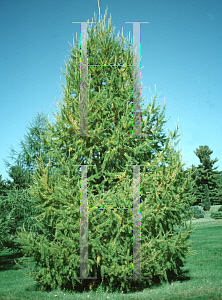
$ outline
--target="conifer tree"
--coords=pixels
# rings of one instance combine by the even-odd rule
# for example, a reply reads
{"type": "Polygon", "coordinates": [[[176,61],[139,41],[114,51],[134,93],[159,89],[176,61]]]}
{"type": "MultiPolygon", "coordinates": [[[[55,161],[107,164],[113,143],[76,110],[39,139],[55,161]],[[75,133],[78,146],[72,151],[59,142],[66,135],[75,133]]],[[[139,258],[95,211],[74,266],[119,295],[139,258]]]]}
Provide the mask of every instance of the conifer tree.
{"type": "Polygon", "coordinates": [[[2,179],[2,175],[0,175],[0,196],[4,196],[7,195],[8,188],[8,184],[7,181],[2,179]]]}
{"type": "Polygon", "coordinates": [[[204,205],[203,207],[204,211],[209,211],[211,206],[210,200],[209,197],[209,191],[208,186],[209,185],[205,184],[205,194],[204,205]]]}
{"type": "Polygon", "coordinates": [[[29,126],[27,126],[27,134],[24,135],[24,139],[20,141],[20,146],[21,150],[19,152],[15,151],[13,147],[10,148],[10,157],[12,161],[11,163],[5,160],[4,159],[7,170],[7,172],[12,179],[18,189],[28,188],[32,181],[31,175],[37,168],[38,157],[40,157],[40,152],[43,162],[44,166],[46,166],[49,159],[45,154],[49,152],[50,148],[43,143],[43,137],[45,133],[47,121],[46,115],[42,111],[41,113],[37,112],[29,126]]]}
{"type": "Polygon", "coordinates": [[[217,184],[219,188],[218,189],[218,197],[219,199],[217,204],[222,204],[222,174],[218,174],[217,179],[217,184]]]}
{"type": "Polygon", "coordinates": [[[2,180],[2,175],[0,175],[0,212],[1,210],[0,219],[0,251],[4,250],[6,245],[8,241],[9,229],[6,222],[6,211],[5,207],[1,206],[2,202],[4,198],[7,194],[8,190],[7,188],[7,184],[5,180],[2,180]]]}
{"type": "Polygon", "coordinates": [[[165,105],[161,113],[160,106],[155,107],[156,93],[153,100],[141,114],[143,118],[141,124],[141,132],[150,136],[137,137],[127,136],[132,131],[132,68],[125,66],[133,64],[133,55],[132,44],[123,37],[116,39],[110,22],[106,30],[104,21],[100,21],[88,28],[88,65],[122,65],[111,68],[101,67],[89,67],[88,74],[89,97],[88,108],[88,128],[89,136],[77,136],[80,132],[80,50],[78,40],[71,50],[71,54],[66,66],[63,103],[58,103],[61,111],[56,114],[56,122],[51,125],[48,121],[46,133],[43,138],[44,142],[50,149],[49,153],[54,165],[49,161],[47,166],[44,165],[40,156],[37,170],[33,176],[33,184],[30,188],[33,201],[42,212],[35,218],[37,227],[42,229],[36,233],[34,228],[30,231],[23,230],[17,234],[25,255],[33,257],[37,264],[35,269],[30,271],[30,275],[40,283],[42,289],[68,288],[81,289],[102,283],[103,287],[117,290],[123,287],[126,292],[136,286],[145,287],[152,283],[148,279],[127,280],[126,277],[132,277],[132,210],[124,208],[131,208],[133,200],[133,167],[128,165],[143,165],[140,169],[141,184],[140,188],[141,210],[141,276],[149,277],[152,281],[159,280],[168,280],[179,272],[185,260],[185,256],[194,254],[190,251],[188,240],[193,230],[191,223],[183,234],[175,228],[186,219],[181,215],[196,200],[186,195],[193,185],[190,174],[185,179],[180,153],[174,150],[178,136],[178,127],[167,137],[163,130],[165,105]],[[88,213],[88,277],[97,277],[96,281],[84,279],[71,279],[80,276],[80,195],[82,183],[80,176],[80,164],[87,165],[88,203],[89,208],[88,213]],[[91,209],[96,207],[111,208],[114,209],[91,209]],[[113,208],[123,208],[118,210],[113,208]]]}
{"type": "Polygon", "coordinates": [[[191,174],[191,177],[193,181],[192,195],[194,196],[196,200],[194,204],[195,205],[200,205],[200,199],[202,199],[202,195],[203,194],[199,195],[199,189],[197,188],[198,172],[197,167],[196,167],[192,164],[190,168],[186,168],[188,169],[185,171],[186,176],[187,174],[191,174]]]}
{"type": "Polygon", "coordinates": [[[211,160],[210,155],[214,152],[210,150],[208,146],[201,146],[195,150],[194,153],[197,155],[200,160],[201,164],[199,164],[197,168],[196,189],[195,195],[198,203],[200,204],[205,198],[205,184],[207,184],[209,189],[209,195],[211,203],[214,204],[220,203],[221,199],[220,198],[218,181],[217,180],[218,175],[222,173],[216,170],[218,167],[213,168],[213,165],[218,161],[217,157],[215,160],[211,160]]]}
{"type": "Polygon", "coordinates": [[[44,133],[46,122],[46,118],[43,114],[37,113],[37,115],[32,122],[30,127],[27,127],[28,131],[27,135],[25,135],[24,140],[20,142],[21,149],[20,154],[11,147],[11,152],[10,157],[12,162],[5,161],[7,172],[11,179],[1,184],[2,188],[0,186],[0,198],[1,224],[0,234],[1,244],[0,250],[6,249],[17,250],[19,245],[16,242],[16,229],[25,227],[26,230],[30,229],[34,215],[38,210],[30,200],[31,196],[29,193],[29,186],[32,182],[31,174],[37,169],[36,159],[41,155],[43,164],[47,166],[48,158],[44,155],[50,150],[42,142],[42,137],[44,133]]]}

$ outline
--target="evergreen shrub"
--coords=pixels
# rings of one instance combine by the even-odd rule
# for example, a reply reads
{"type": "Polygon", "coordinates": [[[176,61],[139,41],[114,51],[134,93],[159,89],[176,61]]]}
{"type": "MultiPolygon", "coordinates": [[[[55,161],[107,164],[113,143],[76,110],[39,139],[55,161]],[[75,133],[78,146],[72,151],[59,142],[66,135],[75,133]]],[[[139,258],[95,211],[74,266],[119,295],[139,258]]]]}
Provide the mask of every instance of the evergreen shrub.
{"type": "Polygon", "coordinates": [[[196,206],[191,206],[189,210],[185,211],[185,214],[187,214],[193,218],[195,219],[204,218],[205,212],[201,209],[200,209],[198,205],[194,205],[196,206]]]}
{"type": "Polygon", "coordinates": [[[218,219],[222,219],[222,212],[216,211],[217,212],[212,212],[210,216],[211,218],[218,219]]]}

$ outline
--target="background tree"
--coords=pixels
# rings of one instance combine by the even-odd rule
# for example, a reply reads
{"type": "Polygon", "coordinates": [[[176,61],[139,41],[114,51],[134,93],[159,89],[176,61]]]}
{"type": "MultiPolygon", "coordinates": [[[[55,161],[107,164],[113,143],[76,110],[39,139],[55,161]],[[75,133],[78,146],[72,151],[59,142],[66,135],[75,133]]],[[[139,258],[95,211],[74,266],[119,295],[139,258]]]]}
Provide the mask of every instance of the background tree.
{"type": "Polygon", "coordinates": [[[8,170],[8,175],[9,175],[11,179],[9,184],[9,188],[10,190],[14,187],[19,190],[21,190],[25,189],[29,187],[30,179],[30,173],[21,166],[18,164],[19,165],[11,166],[9,172],[8,170]]]}
{"type": "Polygon", "coordinates": [[[45,154],[50,152],[50,148],[43,143],[43,137],[45,133],[47,121],[46,115],[42,111],[41,113],[37,112],[37,114],[33,119],[29,126],[27,126],[27,134],[24,135],[24,141],[20,140],[20,145],[21,149],[19,153],[11,147],[11,152],[10,157],[13,163],[9,163],[8,161],[4,160],[9,175],[13,180],[18,189],[28,188],[32,181],[33,171],[37,169],[37,162],[39,157],[41,156],[43,161],[43,165],[46,166],[50,158],[45,154]]]}
{"type": "Polygon", "coordinates": [[[197,194],[198,196],[198,192],[196,183],[198,175],[197,167],[196,167],[192,164],[190,168],[188,168],[184,171],[185,177],[186,179],[189,175],[190,173],[193,183],[192,191],[191,189],[189,192],[189,193],[193,193],[192,194],[196,200],[194,204],[195,205],[199,205],[199,200],[196,199],[198,199],[197,194]]]}
{"type": "Polygon", "coordinates": [[[2,175],[0,175],[0,196],[6,196],[7,194],[7,192],[9,188],[8,189],[9,182],[7,180],[3,180],[2,177],[2,175]]]}
{"type": "MultiPolygon", "coordinates": [[[[219,199],[222,199],[222,174],[218,174],[217,179],[217,184],[219,188],[218,187],[218,191],[219,199]]],[[[220,204],[222,204],[222,202],[219,200],[220,204]]]]}
{"type": "Polygon", "coordinates": [[[42,162],[46,165],[47,159],[45,153],[50,151],[45,144],[43,146],[42,137],[44,134],[46,122],[46,118],[43,114],[37,113],[37,115],[34,119],[30,127],[28,127],[28,133],[20,144],[22,149],[20,153],[18,153],[11,147],[11,155],[12,163],[5,161],[6,165],[8,169],[7,172],[11,180],[0,181],[0,205],[2,213],[1,218],[0,232],[1,242],[1,250],[9,249],[14,250],[18,250],[18,244],[16,241],[16,229],[24,227],[28,230],[33,222],[33,218],[37,209],[30,200],[31,196],[29,193],[30,184],[34,181],[32,179],[33,171],[37,169],[36,160],[40,157],[42,158],[42,162]]]}
{"type": "Polygon", "coordinates": [[[205,195],[205,184],[207,184],[209,189],[209,195],[211,203],[212,204],[218,204],[222,203],[222,199],[220,198],[218,181],[217,179],[218,175],[222,173],[222,172],[216,171],[217,167],[213,168],[213,165],[218,161],[217,157],[215,160],[211,160],[210,155],[214,152],[210,150],[208,146],[201,146],[193,152],[197,155],[200,160],[201,164],[199,164],[197,168],[196,187],[196,191],[195,196],[196,194],[197,201],[199,204],[204,201],[205,195]]]}
{"type": "Polygon", "coordinates": [[[8,190],[6,196],[0,196],[0,209],[1,213],[0,220],[0,251],[10,250],[11,251],[19,251],[20,249],[19,244],[17,240],[17,229],[22,228],[26,228],[26,230],[30,229],[32,224],[32,217],[36,209],[34,209],[33,205],[30,201],[30,194],[28,193],[28,189],[20,190],[16,189],[15,186],[8,190]]]}
{"type": "Polygon", "coordinates": [[[205,186],[205,196],[203,208],[205,211],[209,211],[211,206],[210,200],[209,197],[209,191],[207,183],[205,186]]]}
{"type": "MultiPolygon", "coordinates": [[[[9,244],[9,238],[7,242],[7,238],[9,235],[9,229],[5,219],[6,219],[5,216],[6,215],[5,210],[6,210],[4,206],[0,206],[0,211],[1,211],[0,218],[0,251],[2,251],[5,247],[6,244],[9,244]]],[[[8,192],[8,188],[7,184],[5,180],[2,180],[2,175],[0,175],[0,205],[2,204],[2,199],[6,196],[8,192]]]]}
{"type": "Polygon", "coordinates": [[[31,256],[36,262],[36,268],[30,271],[30,275],[41,284],[42,289],[67,288],[83,289],[84,286],[88,287],[93,283],[83,279],[74,280],[70,278],[79,276],[80,266],[80,188],[79,164],[96,165],[87,167],[88,189],[88,207],[113,207],[113,210],[101,210],[89,209],[88,214],[88,268],[89,276],[97,276],[96,284],[102,283],[104,287],[117,290],[122,287],[127,291],[134,286],[146,287],[150,283],[145,280],[140,280],[136,283],[124,278],[132,276],[132,211],[122,209],[115,211],[118,207],[132,207],[133,193],[133,168],[127,164],[146,165],[140,168],[141,186],[141,253],[142,276],[147,276],[153,281],[163,279],[167,280],[178,272],[184,261],[185,256],[191,254],[187,241],[193,228],[186,226],[186,232],[180,233],[174,228],[184,222],[183,211],[193,203],[194,199],[185,195],[193,187],[190,175],[185,179],[179,151],[175,151],[173,142],[179,137],[178,128],[167,137],[162,133],[164,122],[164,109],[160,113],[160,107],[155,107],[156,94],[154,100],[141,115],[145,117],[141,125],[142,131],[150,137],[126,136],[132,131],[132,68],[124,66],[133,64],[133,50],[130,41],[125,49],[126,37],[115,38],[111,24],[111,18],[107,30],[104,25],[105,20],[96,22],[95,27],[88,28],[88,65],[122,65],[111,68],[103,67],[89,67],[88,131],[90,136],[77,136],[80,132],[80,112],[79,108],[80,84],[80,50],[78,42],[73,47],[66,67],[63,103],[58,103],[61,111],[56,113],[56,123],[48,123],[46,133],[43,138],[43,143],[49,147],[52,161],[45,167],[40,158],[33,176],[33,184],[30,188],[33,203],[38,206],[41,212],[35,217],[36,225],[41,228],[41,232],[23,230],[18,235],[19,241],[26,256],[31,256]]]}

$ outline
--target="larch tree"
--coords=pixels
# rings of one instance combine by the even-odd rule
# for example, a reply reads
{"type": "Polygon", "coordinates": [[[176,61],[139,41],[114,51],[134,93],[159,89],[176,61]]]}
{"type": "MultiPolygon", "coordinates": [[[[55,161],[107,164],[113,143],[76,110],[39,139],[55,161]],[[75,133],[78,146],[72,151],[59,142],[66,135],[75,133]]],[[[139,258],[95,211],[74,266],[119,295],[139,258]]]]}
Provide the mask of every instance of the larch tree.
{"type": "Polygon", "coordinates": [[[193,184],[190,175],[185,179],[180,152],[174,150],[178,135],[178,127],[167,136],[163,131],[165,106],[161,112],[160,106],[155,107],[156,95],[151,103],[147,103],[147,107],[142,113],[141,130],[146,136],[136,137],[130,135],[132,131],[133,87],[133,46],[124,36],[115,38],[110,20],[106,29],[105,20],[100,20],[88,28],[88,66],[97,65],[88,69],[88,135],[81,135],[80,102],[80,65],[81,49],[78,42],[71,47],[71,51],[64,74],[67,83],[63,87],[63,103],[58,101],[60,110],[55,114],[56,120],[52,125],[48,121],[44,142],[50,149],[48,154],[54,164],[50,160],[45,168],[40,156],[37,170],[33,176],[33,184],[30,188],[33,201],[42,212],[35,218],[37,227],[42,231],[36,232],[34,226],[31,231],[23,230],[17,234],[25,255],[33,258],[36,262],[36,267],[30,270],[30,274],[40,285],[42,289],[68,288],[78,290],[94,288],[100,284],[106,289],[112,290],[124,289],[126,292],[136,287],[144,288],[157,280],[168,280],[180,271],[187,255],[192,255],[188,241],[193,229],[191,223],[182,234],[177,228],[184,220],[183,213],[195,200],[187,195],[193,184]],[[141,275],[148,279],[127,280],[126,277],[132,277],[133,238],[132,209],[135,190],[133,165],[140,165],[140,202],[141,216],[141,275]],[[97,277],[96,281],[82,278],[72,279],[80,276],[81,235],[80,230],[80,208],[84,182],[80,175],[80,165],[87,165],[88,203],[88,267],[86,271],[89,277],[97,277]]]}
{"type": "Polygon", "coordinates": [[[10,148],[10,156],[11,162],[4,159],[7,170],[7,172],[17,188],[20,189],[28,188],[30,183],[32,183],[32,178],[33,172],[37,169],[37,165],[38,159],[41,156],[44,166],[46,166],[49,159],[45,154],[49,152],[50,148],[43,143],[43,137],[45,133],[47,121],[47,117],[43,112],[39,113],[37,112],[29,126],[27,126],[27,134],[24,135],[24,139],[20,141],[20,148],[19,152],[15,151],[13,147],[10,148]]]}
{"type": "Polygon", "coordinates": [[[28,230],[32,224],[33,218],[36,212],[37,208],[33,205],[29,191],[30,184],[34,183],[31,176],[37,168],[37,158],[41,157],[43,165],[47,165],[49,159],[45,154],[51,149],[42,143],[42,136],[44,135],[46,120],[46,116],[41,113],[37,113],[29,127],[27,127],[27,134],[25,134],[24,139],[20,141],[20,146],[21,148],[19,152],[15,151],[12,146],[10,156],[11,162],[4,160],[7,170],[7,172],[11,180],[6,180],[4,185],[0,192],[0,207],[2,212],[1,217],[1,230],[0,234],[1,244],[1,249],[19,250],[19,246],[16,242],[16,232],[18,228],[23,228],[23,225],[28,230]]]}

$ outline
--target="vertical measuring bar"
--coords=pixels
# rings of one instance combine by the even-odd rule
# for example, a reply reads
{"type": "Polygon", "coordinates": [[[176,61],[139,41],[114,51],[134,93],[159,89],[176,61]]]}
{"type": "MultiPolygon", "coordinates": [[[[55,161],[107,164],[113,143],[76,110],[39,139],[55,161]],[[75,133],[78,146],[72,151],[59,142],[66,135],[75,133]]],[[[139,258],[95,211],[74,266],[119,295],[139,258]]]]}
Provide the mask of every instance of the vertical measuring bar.
{"type": "Polygon", "coordinates": [[[87,166],[83,165],[81,165],[81,207],[80,211],[81,215],[80,228],[81,233],[80,242],[80,277],[84,277],[84,278],[88,277],[88,239],[87,235],[88,221],[88,213],[87,208],[88,204],[87,197],[87,166]]]}
{"type": "MultiPolygon", "coordinates": [[[[90,166],[88,165],[81,165],[81,195],[80,212],[81,216],[80,225],[80,277],[70,277],[73,279],[97,279],[97,277],[88,277],[88,239],[87,235],[88,229],[88,212],[87,207],[88,209],[87,190],[87,166],[90,166]]],[[[75,165],[73,166],[77,166],[79,165],[75,165]]]]}
{"type": "Polygon", "coordinates": [[[131,277],[126,277],[126,279],[150,279],[150,277],[141,277],[141,252],[140,237],[141,239],[140,232],[141,221],[140,208],[140,166],[146,166],[144,165],[127,165],[129,166],[133,166],[133,276],[131,277]]]}
{"type": "Polygon", "coordinates": [[[141,64],[140,54],[141,46],[141,23],[149,23],[148,21],[140,22],[135,22],[125,21],[125,23],[133,23],[133,46],[134,50],[133,57],[133,136],[143,135],[144,136],[150,136],[145,134],[141,134],[141,119],[140,94],[141,94],[140,87],[140,82],[141,74],[140,70],[141,64]]]}
{"type": "Polygon", "coordinates": [[[87,51],[87,39],[88,41],[87,34],[88,36],[87,29],[88,25],[85,21],[84,23],[81,23],[81,49],[80,70],[80,134],[83,135],[88,135],[88,70],[87,51]]]}
{"type": "MultiPolygon", "coordinates": [[[[87,83],[88,76],[87,47],[87,32],[88,22],[71,22],[74,23],[81,23],[83,29],[81,39],[83,40],[81,46],[80,85],[80,135],[89,136],[88,131],[88,81],[87,83]]],[[[86,278],[91,279],[97,279],[94,277],[88,277],[88,242],[87,237],[88,217],[87,185],[86,167],[88,166],[81,165],[81,178],[83,177],[82,187],[81,190],[83,202],[82,203],[82,211],[80,210],[82,218],[80,224],[81,235],[80,246],[80,277],[72,277],[73,279],[78,278],[82,279],[86,278]]],[[[139,166],[134,166],[133,197],[134,197],[133,204],[134,208],[133,217],[133,234],[134,245],[133,246],[133,254],[134,276],[127,279],[141,279],[140,256],[140,217],[139,219],[140,211],[140,177],[139,166]]],[[[141,122],[140,117],[140,78],[138,74],[138,69],[140,72],[140,56],[138,57],[136,49],[140,44],[140,22],[124,22],[127,23],[133,23],[134,47],[135,50],[134,55],[134,62],[133,77],[134,85],[133,90],[134,98],[133,98],[135,110],[133,115],[134,117],[133,136],[140,135],[150,136],[149,135],[141,134],[140,125],[141,122]]],[[[142,279],[149,279],[149,277],[142,277],[142,279]]]]}
{"type": "Polygon", "coordinates": [[[141,253],[140,248],[141,250],[140,243],[140,220],[141,222],[140,213],[140,166],[134,164],[133,169],[133,278],[138,280],[141,276],[141,268],[140,261],[141,253]]]}
{"type": "MultiPolygon", "coordinates": [[[[80,135],[79,134],[75,134],[73,135],[83,136],[89,136],[88,131],[88,65],[87,52],[88,32],[87,34],[88,28],[88,23],[96,23],[94,22],[71,22],[74,23],[80,23],[80,30],[81,34],[80,41],[81,49],[80,70],[80,135]]],[[[92,136],[97,136],[95,135],[89,135],[92,136]]]]}

